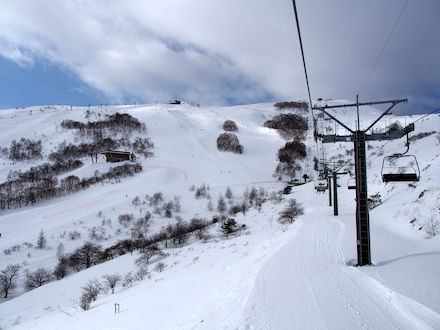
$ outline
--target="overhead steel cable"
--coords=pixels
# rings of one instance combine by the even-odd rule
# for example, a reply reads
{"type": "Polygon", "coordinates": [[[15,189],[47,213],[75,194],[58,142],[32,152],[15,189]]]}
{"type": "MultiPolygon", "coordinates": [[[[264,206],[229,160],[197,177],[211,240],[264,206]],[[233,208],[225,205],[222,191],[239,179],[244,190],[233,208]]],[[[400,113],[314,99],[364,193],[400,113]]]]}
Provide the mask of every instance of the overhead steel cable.
{"type": "MultiPolygon", "coordinates": [[[[418,121],[421,120],[426,117],[430,115],[435,113],[436,112],[440,111],[440,107],[437,108],[421,117],[415,120],[406,126],[412,125],[418,121]]],[[[392,141],[390,140],[388,141],[381,146],[380,149],[383,149],[384,146],[388,144],[388,143],[392,141]]]]}
{"type": "Polygon", "coordinates": [[[298,34],[300,46],[302,58],[304,69],[308,94],[310,107],[310,111],[313,113],[311,95],[309,81],[307,71],[305,58],[302,40],[299,22],[297,9],[295,0],[292,0],[292,2],[294,10],[298,34]]]}
{"type": "Polygon", "coordinates": [[[368,82],[370,77],[375,69],[389,42],[393,33],[397,26],[400,19],[403,14],[408,3],[408,0],[406,0],[406,1],[396,21],[395,22],[393,27],[386,40],[384,45],[375,61],[361,88],[358,94],[360,95],[363,91],[368,82]]]}

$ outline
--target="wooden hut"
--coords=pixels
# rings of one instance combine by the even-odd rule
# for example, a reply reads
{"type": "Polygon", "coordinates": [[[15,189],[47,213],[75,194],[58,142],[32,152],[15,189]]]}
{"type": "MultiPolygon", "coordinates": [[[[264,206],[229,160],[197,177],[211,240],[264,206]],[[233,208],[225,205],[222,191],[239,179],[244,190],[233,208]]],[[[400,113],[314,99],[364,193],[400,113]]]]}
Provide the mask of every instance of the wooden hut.
{"type": "Polygon", "coordinates": [[[117,162],[129,160],[129,161],[133,161],[135,160],[135,156],[133,153],[125,151],[107,150],[107,151],[100,153],[106,156],[106,161],[109,162],[117,162]]]}

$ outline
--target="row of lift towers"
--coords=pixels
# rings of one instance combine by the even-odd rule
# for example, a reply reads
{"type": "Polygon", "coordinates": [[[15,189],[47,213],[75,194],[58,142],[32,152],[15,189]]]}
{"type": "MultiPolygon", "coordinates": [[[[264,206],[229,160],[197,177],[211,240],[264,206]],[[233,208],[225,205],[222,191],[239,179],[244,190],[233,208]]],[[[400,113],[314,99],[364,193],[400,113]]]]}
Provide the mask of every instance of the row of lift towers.
{"type": "MultiPolygon", "coordinates": [[[[381,141],[398,139],[414,131],[414,124],[410,124],[402,129],[393,130],[383,133],[369,133],[376,124],[398,104],[407,101],[406,99],[359,103],[359,99],[357,95],[355,104],[315,106],[311,109],[320,111],[336,122],[350,133],[347,135],[336,135],[336,133],[331,135],[324,135],[315,131],[315,135],[324,143],[347,142],[352,142],[354,146],[355,170],[355,182],[347,187],[356,190],[356,202],[357,266],[371,265],[370,227],[368,201],[367,182],[366,141],[381,141]],[[387,109],[374,121],[365,129],[360,129],[359,112],[359,107],[363,106],[382,105],[384,104],[389,105],[387,109]],[[348,108],[347,107],[356,108],[357,114],[357,127],[354,131],[326,110],[337,108],[348,108]]],[[[420,171],[418,167],[417,161],[413,155],[405,155],[409,148],[409,140],[407,140],[407,150],[403,153],[390,155],[385,157],[382,166],[382,178],[384,182],[403,182],[418,181],[420,176],[420,171]],[[390,173],[384,172],[384,164],[385,160],[391,161],[403,157],[412,157],[415,161],[417,168],[417,172],[404,172],[390,173]]],[[[337,176],[341,174],[347,174],[347,172],[340,172],[335,168],[331,169],[329,165],[324,163],[320,172],[319,182],[326,182],[316,185],[317,191],[324,191],[329,189],[329,206],[332,202],[331,182],[333,179],[333,197],[334,215],[338,215],[337,186],[337,176]]]]}

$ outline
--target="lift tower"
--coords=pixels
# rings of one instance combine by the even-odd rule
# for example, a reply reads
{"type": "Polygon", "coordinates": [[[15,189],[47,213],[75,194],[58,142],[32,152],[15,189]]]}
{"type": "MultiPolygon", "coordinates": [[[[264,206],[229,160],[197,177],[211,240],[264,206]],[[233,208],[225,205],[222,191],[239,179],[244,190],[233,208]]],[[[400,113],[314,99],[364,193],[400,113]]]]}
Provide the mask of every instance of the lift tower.
{"type": "Polygon", "coordinates": [[[354,142],[355,169],[356,187],[356,221],[357,243],[357,255],[358,261],[357,265],[360,266],[371,264],[370,231],[368,203],[367,185],[366,156],[366,151],[365,142],[373,140],[391,140],[400,138],[414,130],[414,124],[409,125],[403,129],[384,133],[367,133],[380,119],[390,112],[393,107],[398,104],[403,102],[407,102],[407,99],[359,103],[357,95],[356,103],[350,104],[327,106],[315,106],[312,109],[321,111],[347,130],[351,134],[346,136],[332,135],[318,135],[322,140],[323,143],[346,142],[354,142]],[[359,113],[359,107],[362,106],[381,105],[379,104],[391,104],[366,130],[360,130],[359,113]],[[354,131],[325,110],[337,108],[344,108],[346,107],[356,107],[357,111],[357,129],[354,131]]]}

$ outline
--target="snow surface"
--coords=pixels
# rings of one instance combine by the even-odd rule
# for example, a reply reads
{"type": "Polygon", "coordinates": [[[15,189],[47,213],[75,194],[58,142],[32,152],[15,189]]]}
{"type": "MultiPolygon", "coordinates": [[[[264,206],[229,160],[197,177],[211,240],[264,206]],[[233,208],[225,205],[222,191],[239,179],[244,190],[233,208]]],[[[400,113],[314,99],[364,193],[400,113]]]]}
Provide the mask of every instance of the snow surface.
{"type": "MultiPolygon", "coordinates": [[[[106,247],[130,235],[130,231],[117,223],[117,215],[142,212],[132,206],[133,198],[161,191],[168,200],[178,195],[182,205],[181,218],[188,220],[195,216],[210,218],[216,213],[207,210],[208,199],[195,199],[190,187],[209,183],[213,205],[229,186],[238,201],[246,189],[262,187],[267,191],[281,191],[284,185],[272,176],[277,162],[275,152],[286,143],[275,131],[262,127],[263,122],[279,113],[271,103],[230,107],[196,107],[188,105],[144,105],[117,107],[91,107],[88,120],[96,120],[117,111],[129,113],[147,125],[147,134],[155,144],[153,159],[141,159],[144,172],[116,183],[99,184],[83,191],[23,208],[4,211],[0,216],[0,270],[13,263],[21,264],[19,285],[8,298],[0,300],[0,328],[5,329],[344,329],[440,329],[440,294],[438,277],[440,273],[440,235],[427,239],[425,228],[430,216],[439,221],[440,193],[440,154],[439,115],[431,115],[416,122],[416,133],[435,131],[432,135],[411,142],[410,152],[417,157],[421,171],[421,181],[413,185],[381,183],[380,172],[383,156],[405,150],[404,139],[388,142],[370,142],[368,150],[369,195],[381,193],[383,204],[370,211],[371,241],[373,266],[356,267],[355,192],[346,188],[348,176],[341,176],[339,192],[339,216],[333,216],[333,209],[328,206],[328,194],[316,194],[313,182],[297,187],[280,204],[268,200],[259,211],[254,207],[245,215],[236,215],[236,222],[247,225],[241,235],[223,238],[217,226],[211,226],[211,238],[205,243],[193,237],[184,247],[165,249],[166,257],[153,259],[149,268],[151,276],[129,288],[117,287],[115,294],[101,294],[87,312],[77,306],[82,287],[91,279],[114,273],[125,274],[136,269],[137,252],[116,258],[27,292],[23,288],[24,272],[42,266],[52,268],[56,265],[56,248],[61,241],[69,253],[89,239],[88,229],[101,225],[103,219],[112,219],[111,226],[105,224],[107,239],[98,243],[106,247]],[[222,125],[226,119],[233,119],[239,127],[237,134],[244,149],[243,155],[221,152],[216,149],[216,137],[223,132],[222,125]],[[282,225],[277,221],[278,215],[292,197],[305,207],[305,214],[291,225],[282,225]],[[48,248],[40,250],[23,246],[24,241],[35,244],[41,228],[48,239],[48,248]],[[66,234],[75,230],[81,233],[81,239],[71,241],[66,234]],[[163,272],[154,271],[154,264],[164,262],[167,266],[163,272]],[[2,251],[20,244],[20,250],[6,254],[2,251]],[[114,313],[114,303],[120,304],[120,313],[114,313]]],[[[86,109],[57,106],[5,110],[0,112],[0,146],[9,148],[10,140],[23,137],[42,140],[46,157],[61,141],[74,142],[76,138],[72,131],[63,130],[59,124],[65,119],[85,121],[86,109]]],[[[335,161],[352,159],[350,142],[325,145],[325,155],[335,161]]],[[[103,172],[110,166],[101,158],[96,165],[84,158],[84,166],[70,173],[82,177],[90,176],[97,170],[103,172]]],[[[33,162],[13,163],[5,158],[1,159],[0,180],[5,181],[10,170],[26,169],[37,164],[33,162]]],[[[164,225],[175,220],[153,215],[150,233],[157,232],[164,225]]],[[[354,111],[342,110],[334,113],[345,123],[355,123],[354,111]]],[[[406,125],[422,116],[388,117],[378,126],[397,120],[406,125]]],[[[360,120],[362,125],[371,123],[381,111],[369,108],[360,120]]],[[[298,176],[307,173],[314,178],[311,161],[298,176]]],[[[316,147],[309,133],[308,149],[316,153],[316,147]]],[[[323,121],[330,133],[336,130],[333,122],[323,121]]],[[[342,127],[336,127],[337,134],[344,134],[342,127]]]]}

